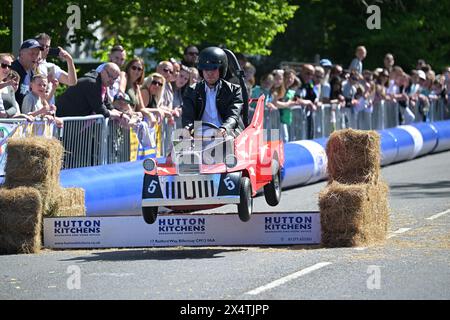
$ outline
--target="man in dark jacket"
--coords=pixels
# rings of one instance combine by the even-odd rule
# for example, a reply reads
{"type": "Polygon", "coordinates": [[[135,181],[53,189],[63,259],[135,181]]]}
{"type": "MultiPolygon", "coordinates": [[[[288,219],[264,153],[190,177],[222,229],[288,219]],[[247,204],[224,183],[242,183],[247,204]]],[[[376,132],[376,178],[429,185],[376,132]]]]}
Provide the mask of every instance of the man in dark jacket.
{"type": "Polygon", "coordinates": [[[28,39],[22,43],[19,53],[18,59],[13,62],[11,66],[12,70],[16,71],[20,77],[19,89],[16,91],[15,96],[16,100],[20,107],[21,107],[24,98],[30,90],[30,83],[32,78],[34,74],[34,70],[37,68],[41,53],[43,49],[39,43],[39,42],[34,39],[28,39]]]}
{"type": "Polygon", "coordinates": [[[107,96],[107,88],[111,86],[120,75],[120,69],[115,63],[107,63],[100,73],[94,71],[86,74],[85,76],[79,79],[77,85],[68,88],[56,101],[58,117],[77,116],[86,116],[96,114],[101,114],[105,117],[117,118],[126,117],[123,113],[113,108],[107,96]]]}
{"type": "Polygon", "coordinates": [[[244,124],[241,116],[243,105],[242,93],[240,87],[223,79],[227,73],[228,61],[226,54],[223,50],[217,47],[210,47],[203,50],[200,54],[198,68],[203,80],[187,89],[183,99],[182,126],[191,132],[194,127],[194,122],[199,121],[211,123],[215,125],[219,128],[219,134],[224,137],[228,136],[237,137],[244,129],[244,124]]]}

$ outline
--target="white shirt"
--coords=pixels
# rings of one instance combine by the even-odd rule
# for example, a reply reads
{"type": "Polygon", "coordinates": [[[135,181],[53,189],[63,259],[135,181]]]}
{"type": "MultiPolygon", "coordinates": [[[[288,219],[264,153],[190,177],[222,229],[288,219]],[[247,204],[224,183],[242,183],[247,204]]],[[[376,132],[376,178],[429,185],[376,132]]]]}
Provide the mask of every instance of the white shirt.
{"type": "MultiPolygon", "coordinates": [[[[107,88],[107,91],[108,99],[111,103],[114,102],[114,97],[119,93],[120,89],[121,76],[119,76],[113,84],[113,85],[107,88]]],[[[106,64],[105,62],[97,67],[95,71],[100,74],[103,70],[106,64]]]]}
{"type": "MultiPolygon", "coordinates": [[[[60,80],[60,78],[62,74],[62,69],[58,66],[53,63],[48,62],[45,60],[41,60],[39,63],[38,70],[39,68],[39,73],[43,75],[48,79],[48,77],[50,73],[50,71],[54,72],[54,75],[57,80],[60,80]]],[[[51,92],[53,84],[49,81],[47,90],[51,92]]],[[[54,94],[49,102],[51,104],[55,104],[55,97],[54,94]]]]}
{"type": "Polygon", "coordinates": [[[54,74],[56,79],[59,80],[61,76],[62,72],[62,69],[58,66],[56,64],[48,62],[45,60],[41,60],[38,67],[39,69],[39,73],[45,75],[47,78],[52,68],[54,70],[54,74]]]}
{"type": "Polygon", "coordinates": [[[222,125],[222,120],[218,112],[216,104],[217,88],[217,86],[211,89],[208,85],[205,85],[206,97],[206,103],[204,112],[202,117],[202,121],[212,123],[219,127],[222,125]]]}

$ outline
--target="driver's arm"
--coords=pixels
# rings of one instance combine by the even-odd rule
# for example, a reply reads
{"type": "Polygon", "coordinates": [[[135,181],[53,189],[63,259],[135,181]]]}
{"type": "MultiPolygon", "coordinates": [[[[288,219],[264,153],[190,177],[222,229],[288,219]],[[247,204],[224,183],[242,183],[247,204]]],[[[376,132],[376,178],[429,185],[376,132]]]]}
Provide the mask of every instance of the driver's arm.
{"type": "Polygon", "coordinates": [[[243,107],[243,101],[241,88],[240,86],[232,85],[231,88],[231,96],[229,100],[228,99],[228,104],[224,110],[225,114],[222,114],[223,122],[220,128],[224,129],[229,133],[238,127],[239,120],[241,116],[241,112],[243,107]]]}
{"type": "Polygon", "coordinates": [[[194,88],[192,87],[187,87],[185,93],[183,97],[182,116],[182,127],[190,131],[194,128],[195,114],[195,106],[196,92],[194,88]]]}

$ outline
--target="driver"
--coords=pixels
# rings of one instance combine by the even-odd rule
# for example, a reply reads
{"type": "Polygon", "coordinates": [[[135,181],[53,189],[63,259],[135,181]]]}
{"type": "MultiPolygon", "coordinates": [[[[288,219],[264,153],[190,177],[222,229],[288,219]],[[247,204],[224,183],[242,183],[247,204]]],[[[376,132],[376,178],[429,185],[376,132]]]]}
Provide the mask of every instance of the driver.
{"type": "Polygon", "coordinates": [[[244,126],[241,114],[243,106],[243,100],[240,86],[236,85],[224,80],[228,67],[228,60],[225,52],[221,49],[217,47],[209,47],[201,51],[199,58],[198,68],[202,80],[196,84],[188,87],[183,98],[182,117],[182,126],[190,132],[194,130],[194,122],[199,121],[211,123],[215,125],[219,128],[218,135],[225,138],[226,136],[237,137],[244,130],[244,126]]]}

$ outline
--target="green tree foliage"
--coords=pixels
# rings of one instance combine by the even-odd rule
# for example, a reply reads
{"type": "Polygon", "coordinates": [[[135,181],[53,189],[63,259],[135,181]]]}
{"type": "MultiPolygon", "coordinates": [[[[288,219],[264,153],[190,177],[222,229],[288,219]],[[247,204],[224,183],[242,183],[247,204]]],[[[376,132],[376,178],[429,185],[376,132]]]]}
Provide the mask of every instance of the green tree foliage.
{"type": "Polygon", "coordinates": [[[364,68],[372,69],[382,66],[384,55],[389,52],[394,54],[396,63],[408,71],[416,66],[417,59],[424,58],[436,71],[441,72],[442,68],[450,63],[450,20],[447,16],[450,12],[450,2],[434,0],[379,0],[375,1],[353,0],[299,0],[289,2],[300,6],[294,17],[289,21],[285,33],[277,35],[271,47],[272,55],[262,60],[261,66],[266,66],[267,70],[281,61],[304,61],[313,62],[315,54],[319,54],[323,58],[330,58],[332,62],[342,64],[346,69],[354,57],[355,48],[359,45],[365,45],[369,54],[364,62],[364,68]],[[381,30],[369,30],[366,23],[370,15],[366,13],[368,5],[378,5],[381,10],[381,30]]]}
{"type": "MultiPolygon", "coordinates": [[[[167,1],[153,0],[149,1],[85,0],[71,1],[81,8],[81,29],[76,32],[69,42],[80,43],[85,39],[94,39],[93,32],[88,26],[100,20],[98,27],[103,29],[102,48],[106,50],[115,42],[119,42],[128,48],[156,48],[155,59],[181,56],[183,48],[189,44],[221,44],[233,50],[250,54],[270,54],[269,46],[276,34],[284,32],[287,21],[292,18],[297,7],[289,4],[284,0],[266,0],[262,1],[242,0],[183,0],[167,1]]],[[[53,36],[53,43],[66,43],[67,28],[66,21],[69,15],[66,11],[70,3],[58,0],[27,0],[24,6],[24,38],[29,38],[40,32],[45,32],[53,36]]],[[[12,1],[7,1],[0,15],[0,51],[11,51],[12,1]]]]}

